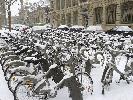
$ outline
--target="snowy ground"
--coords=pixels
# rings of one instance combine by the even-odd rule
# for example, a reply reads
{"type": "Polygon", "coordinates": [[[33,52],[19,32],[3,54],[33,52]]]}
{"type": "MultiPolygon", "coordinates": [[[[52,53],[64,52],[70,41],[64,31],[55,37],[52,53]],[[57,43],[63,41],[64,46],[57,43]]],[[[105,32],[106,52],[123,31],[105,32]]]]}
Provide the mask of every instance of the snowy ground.
{"type": "MultiPolygon", "coordinates": [[[[114,74],[113,83],[111,85],[108,91],[105,91],[105,95],[103,95],[101,94],[102,90],[101,92],[102,88],[102,84],[100,83],[102,75],[103,70],[100,66],[92,70],[92,76],[94,83],[94,91],[93,95],[86,95],[84,96],[84,100],[90,100],[88,99],[93,100],[133,100],[133,94],[132,96],[133,87],[133,83],[129,84],[128,84],[124,81],[120,81],[122,82],[118,84],[118,83],[115,82],[118,81],[119,76],[115,71],[114,74]]],[[[121,63],[122,65],[122,61],[123,61],[122,59],[121,63]]]]}
{"type": "Polygon", "coordinates": [[[14,98],[12,92],[10,92],[10,89],[9,91],[7,83],[4,77],[4,74],[0,65],[0,100],[14,100],[14,98]]]}

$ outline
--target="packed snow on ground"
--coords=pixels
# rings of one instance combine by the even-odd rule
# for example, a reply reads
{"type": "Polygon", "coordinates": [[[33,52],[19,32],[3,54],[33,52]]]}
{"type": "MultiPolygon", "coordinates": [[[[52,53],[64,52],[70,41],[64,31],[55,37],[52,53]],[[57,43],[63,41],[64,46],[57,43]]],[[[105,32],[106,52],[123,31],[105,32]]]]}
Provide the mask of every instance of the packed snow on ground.
{"type": "Polygon", "coordinates": [[[9,91],[7,83],[5,80],[3,71],[2,70],[0,65],[0,100],[14,100],[14,98],[12,92],[9,91]]]}

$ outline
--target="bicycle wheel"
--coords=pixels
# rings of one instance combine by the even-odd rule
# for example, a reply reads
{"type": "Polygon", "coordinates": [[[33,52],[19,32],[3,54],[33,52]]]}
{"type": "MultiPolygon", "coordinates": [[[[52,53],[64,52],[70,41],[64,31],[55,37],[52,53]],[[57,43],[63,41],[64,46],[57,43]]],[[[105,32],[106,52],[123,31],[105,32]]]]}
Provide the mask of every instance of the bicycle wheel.
{"type": "Polygon", "coordinates": [[[40,100],[40,96],[37,95],[37,96],[34,94],[32,89],[31,88],[30,89],[28,85],[24,84],[21,82],[19,82],[15,88],[14,95],[15,100],[40,100]]]}
{"type": "Polygon", "coordinates": [[[109,67],[110,66],[106,67],[103,73],[102,80],[101,78],[102,86],[102,94],[106,93],[105,92],[105,88],[107,90],[109,90],[110,83],[112,83],[113,73],[114,69],[113,68],[109,68],[109,67]]]}
{"type": "Polygon", "coordinates": [[[79,83],[80,83],[83,90],[83,94],[87,92],[90,92],[92,95],[93,91],[93,81],[89,74],[85,72],[81,73],[79,73],[76,75],[78,79],[79,83]]]}
{"type": "Polygon", "coordinates": [[[22,77],[20,76],[15,76],[15,73],[12,73],[10,76],[9,80],[8,81],[8,86],[11,92],[14,92],[16,85],[17,87],[18,81],[17,80],[22,77]]]}
{"type": "Polygon", "coordinates": [[[10,67],[9,65],[4,71],[3,69],[4,73],[5,79],[8,81],[10,77],[10,75],[11,75],[8,71],[10,67]]]}

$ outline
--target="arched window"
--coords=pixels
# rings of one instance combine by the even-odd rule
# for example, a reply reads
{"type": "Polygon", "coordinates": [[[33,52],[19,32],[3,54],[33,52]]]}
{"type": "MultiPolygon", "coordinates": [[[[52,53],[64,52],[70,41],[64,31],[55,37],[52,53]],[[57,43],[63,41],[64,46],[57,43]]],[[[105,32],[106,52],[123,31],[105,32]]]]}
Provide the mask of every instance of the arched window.
{"type": "Polygon", "coordinates": [[[102,7],[98,7],[94,9],[95,15],[95,24],[101,24],[102,22],[103,17],[102,19],[103,13],[103,8],[102,7]]]}

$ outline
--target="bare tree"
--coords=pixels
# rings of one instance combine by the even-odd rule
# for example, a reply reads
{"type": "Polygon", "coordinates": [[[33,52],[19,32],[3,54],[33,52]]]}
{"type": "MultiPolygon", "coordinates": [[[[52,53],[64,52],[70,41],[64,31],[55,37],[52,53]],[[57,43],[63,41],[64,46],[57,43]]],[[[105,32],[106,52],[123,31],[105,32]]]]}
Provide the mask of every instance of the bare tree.
{"type": "Polygon", "coordinates": [[[18,0],[5,0],[5,3],[7,7],[8,8],[4,10],[7,10],[8,16],[8,21],[9,27],[9,31],[11,31],[11,5],[12,5],[18,0]]]}

